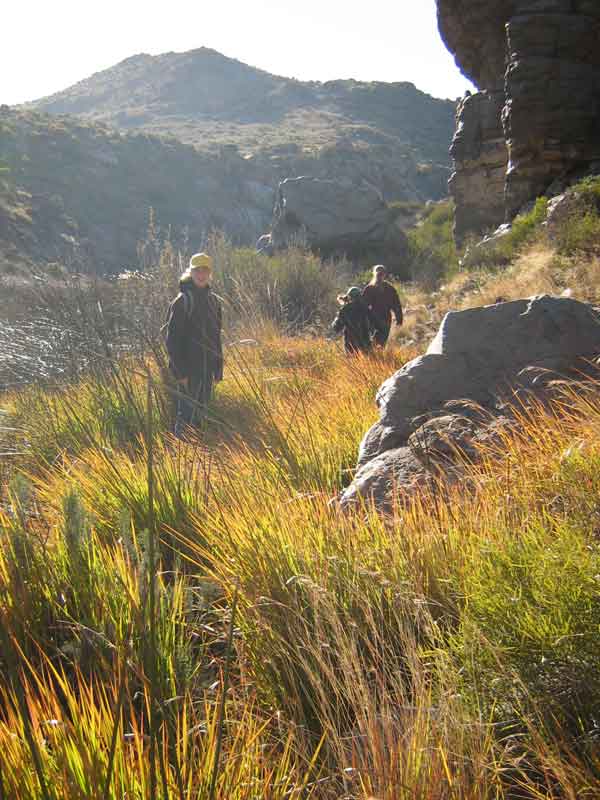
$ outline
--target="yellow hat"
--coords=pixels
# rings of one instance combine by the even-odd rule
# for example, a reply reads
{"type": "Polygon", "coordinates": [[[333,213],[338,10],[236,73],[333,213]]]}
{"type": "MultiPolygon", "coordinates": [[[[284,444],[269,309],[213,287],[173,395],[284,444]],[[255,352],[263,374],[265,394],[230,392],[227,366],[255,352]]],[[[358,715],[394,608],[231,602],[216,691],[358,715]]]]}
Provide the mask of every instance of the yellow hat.
{"type": "Polygon", "coordinates": [[[190,271],[201,269],[212,271],[213,265],[213,261],[210,255],[206,253],[202,252],[193,255],[190,259],[189,263],[189,267],[190,271]]]}

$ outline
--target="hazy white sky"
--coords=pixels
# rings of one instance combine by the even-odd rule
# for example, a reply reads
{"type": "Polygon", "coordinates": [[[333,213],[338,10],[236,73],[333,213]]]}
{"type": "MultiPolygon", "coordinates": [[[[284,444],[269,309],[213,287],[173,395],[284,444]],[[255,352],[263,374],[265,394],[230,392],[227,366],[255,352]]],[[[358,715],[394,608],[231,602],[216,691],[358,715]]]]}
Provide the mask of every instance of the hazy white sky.
{"type": "Polygon", "coordinates": [[[418,88],[436,96],[455,98],[471,85],[460,74],[442,42],[437,29],[434,0],[224,0],[67,0],[4,0],[2,14],[2,45],[0,49],[0,103],[14,104],[51,94],[136,53],[178,52],[205,46],[276,74],[302,79],[323,80],[342,78],[389,81],[412,81],[418,88]]]}

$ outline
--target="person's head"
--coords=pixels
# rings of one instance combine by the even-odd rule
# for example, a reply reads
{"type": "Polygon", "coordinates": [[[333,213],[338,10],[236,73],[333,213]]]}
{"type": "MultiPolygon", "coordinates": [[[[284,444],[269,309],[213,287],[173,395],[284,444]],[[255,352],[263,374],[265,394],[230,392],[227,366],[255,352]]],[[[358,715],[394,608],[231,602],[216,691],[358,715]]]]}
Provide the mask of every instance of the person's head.
{"type": "Polygon", "coordinates": [[[194,254],[190,259],[188,271],[193,282],[197,288],[205,288],[209,285],[212,275],[212,259],[210,255],[203,252],[194,254]]]}
{"type": "Polygon", "coordinates": [[[383,265],[379,264],[374,266],[372,272],[373,275],[371,283],[373,285],[377,285],[382,283],[385,279],[387,275],[386,269],[383,265]]]}
{"type": "Polygon", "coordinates": [[[360,287],[351,287],[345,295],[338,296],[338,301],[340,304],[344,304],[355,301],[361,298],[362,294],[360,287]]]}

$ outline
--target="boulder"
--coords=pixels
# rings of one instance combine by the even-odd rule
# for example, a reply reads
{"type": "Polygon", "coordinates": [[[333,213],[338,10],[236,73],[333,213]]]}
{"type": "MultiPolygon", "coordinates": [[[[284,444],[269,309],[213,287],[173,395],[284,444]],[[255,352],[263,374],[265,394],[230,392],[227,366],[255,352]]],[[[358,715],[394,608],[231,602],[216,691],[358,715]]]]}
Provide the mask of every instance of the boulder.
{"type": "Polygon", "coordinates": [[[586,362],[600,354],[600,313],[590,305],[568,298],[541,296],[447,314],[426,353],[410,362],[383,383],[376,396],[381,418],[368,432],[361,443],[355,480],[342,497],[342,504],[370,494],[375,486],[379,498],[383,487],[416,482],[416,461],[422,461],[423,453],[435,454],[436,464],[447,460],[457,449],[472,455],[470,442],[480,440],[499,413],[506,417],[505,405],[518,392],[544,391],[552,379],[578,376],[586,362]],[[461,403],[460,422],[448,415],[448,407],[461,403]]]}
{"type": "Polygon", "coordinates": [[[477,427],[474,421],[464,416],[456,414],[444,414],[428,420],[413,432],[408,440],[408,445],[416,456],[423,462],[434,461],[439,462],[450,462],[454,461],[457,451],[467,454],[471,449],[471,444],[477,432],[477,427]]]}
{"type": "Polygon", "coordinates": [[[385,262],[389,269],[395,272],[400,271],[407,257],[407,237],[394,220],[394,216],[378,191],[371,185],[358,186],[347,182],[309,177],[299,177],[282,181],[279,186],[272,227],[272,241],[275,249],[281,249],[299,241],[326,256],[336,255],[358,260],[366,256],[385,262]]]}

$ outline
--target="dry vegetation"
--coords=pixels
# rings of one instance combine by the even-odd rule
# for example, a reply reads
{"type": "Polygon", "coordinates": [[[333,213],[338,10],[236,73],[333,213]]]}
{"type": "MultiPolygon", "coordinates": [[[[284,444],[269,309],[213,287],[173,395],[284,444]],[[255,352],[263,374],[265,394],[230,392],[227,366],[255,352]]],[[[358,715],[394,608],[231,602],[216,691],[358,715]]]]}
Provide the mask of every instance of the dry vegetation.
{"type": "MultiPolygon", "coordinates": [[[[445,799],[599,797],[599,572],[600,408],[595,390],[566,393],[553,408],[524,412],[520,432],[513,432],[472,471],[472,491],[452,490],[443,500],[435,490],[383,519],[366,506],[354,514],[341,514],[331,500],[350,477],[359,440],[376,415],[372,396],[382,380],[419,350],[414,344],[391,349],[382,359],[345,359],[337,342],[282,333],[279,312],[251,318],[231,300],[244,334],[231,321],[227,334],[227,372],[205,426],[186,444],[170,438],[170,389],[150,347],[113,354],[60,381],[4,394],[5,437],[22,455],[5,477],[0,526],[0,797],[38,799],[194,798],[445,799]]],[[[454,276],[433,296],[408,288],[410,338],[420,339],[446,307],[564,287],[595,300],[597,260],[593,252],[559,255],[537,240],[508,269],[454,276]],[[417,321],[417,297],[430,318],[417,321]]],[[[237,266],[257,269],[264,263],[214,242],[220,281],[237,266]]],[[[140,280],[127,285],[143,307],[158,291],[140,280]]],[[[160,292],[169,295],[173,274],[165,261],[160,292]]]]}

